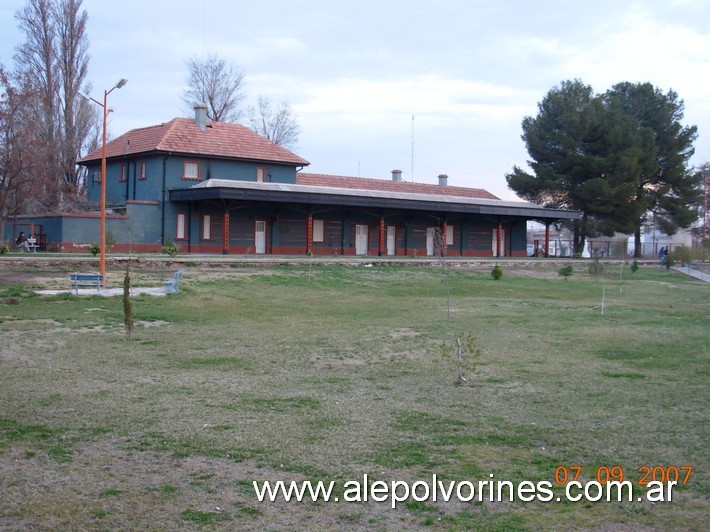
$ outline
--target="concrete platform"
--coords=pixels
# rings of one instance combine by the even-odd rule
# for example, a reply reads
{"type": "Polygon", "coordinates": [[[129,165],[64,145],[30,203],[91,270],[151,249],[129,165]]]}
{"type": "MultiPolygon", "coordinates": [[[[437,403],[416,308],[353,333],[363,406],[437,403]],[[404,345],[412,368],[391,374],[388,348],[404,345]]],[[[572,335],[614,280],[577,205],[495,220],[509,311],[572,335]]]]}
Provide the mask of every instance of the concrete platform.
{"type": "MultiPolygon", "coordinates": [[[[36,290],[35,293],[39,295],[50,295],[69,294],[81,296],[94,296],[98,295],[104,297],[123,296],[123,288],[105,288],[97,291],[96,289],[90,288],[80,288],[77,295],[77,290],[36,290]]],[[[143,295],[162,296],[168,295],[165,292],[164,287],[135,287],[130,289],[131,296],[143,295]]]]}
{"type": "Polygon", "coordinates": [[[689,268],[688,266],[672,267],[671,269],[680,273],[682,273],[706,282],[710,282],[710,274],[704,272],[691,265],[689,268]]]}

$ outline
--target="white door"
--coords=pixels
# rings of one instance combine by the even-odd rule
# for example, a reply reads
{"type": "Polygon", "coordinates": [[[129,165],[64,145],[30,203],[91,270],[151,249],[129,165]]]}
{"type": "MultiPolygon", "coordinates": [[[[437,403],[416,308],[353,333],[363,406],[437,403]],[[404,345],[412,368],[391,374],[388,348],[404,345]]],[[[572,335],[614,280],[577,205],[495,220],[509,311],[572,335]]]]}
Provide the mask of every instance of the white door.
{"type": "Polygon", "coordinates": [[[396,231],[395,226],[389,225],[387,228],[387,255],[396,255],[396,231]]]}
{"type": "Polygon", "coordinates": [[[356,255],[367,255],[368,251],[368,225],[356,225],[356,255]]]}
{"type": "Polygon", "coordinates": [[[266,222],[257,220],[255,223],[255,254],[266,254],[266,222]]]}
{"type": "MultiPolygon", "coordinates": [[[[493,256],[496,256],[498,247],[497,246],[498,232],[497,228],[493,228],[492,233],[492,248],[493,256]]],[[[506,239],[505,238],[505,229],[501,229],[500,235],[501,237],[500,248],[500,252],[501,256],[506,256],[505,243],[506,239]]]]}
{"type": "Polygon", "coordinates": [[[434,256],[435,240],[435,227],[429,227],[426,231],[426,250],[427,256],[434,256]]]}

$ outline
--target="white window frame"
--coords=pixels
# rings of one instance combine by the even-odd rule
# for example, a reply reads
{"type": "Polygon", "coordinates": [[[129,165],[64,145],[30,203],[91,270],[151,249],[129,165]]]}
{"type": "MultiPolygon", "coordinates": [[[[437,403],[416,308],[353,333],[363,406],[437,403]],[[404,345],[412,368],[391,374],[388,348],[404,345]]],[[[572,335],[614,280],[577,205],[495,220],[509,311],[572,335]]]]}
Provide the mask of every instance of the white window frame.
{"type": "Polygon", "coordinates": [[[205,214],[202,218],[202,240],[212,240],[211,233],[211,215],[205,214]]]}
{"type": "Polygon", "coordinates": [[[446,235],[445,241],[447,246],[453,246],[454,244],[454,226],[452,225],[446,225],[446,235]]]}
{"type": "Polygon", "coordinates": [[[322,243],[325,239],[325,221],[322,219],[313,219],[313,242],[317,242],[322,243]]]}
{"type": "Polygon", "coordinates": [[[200,163],[197,161],[184,161],[183,166],[183,180],[200,180],[200,163]]]}
{"type": "Polygon", "coordinates": [[[265,182],[266,180],[266,168],[264,167],[257,167],[256,170],[256,182],[261,183],[265,182]]]}
{"type": "Polygon", "coordinates": [[[184,213],[177,213],[176,218],[176,240],[187,240],[187,215],[184,213]]]}

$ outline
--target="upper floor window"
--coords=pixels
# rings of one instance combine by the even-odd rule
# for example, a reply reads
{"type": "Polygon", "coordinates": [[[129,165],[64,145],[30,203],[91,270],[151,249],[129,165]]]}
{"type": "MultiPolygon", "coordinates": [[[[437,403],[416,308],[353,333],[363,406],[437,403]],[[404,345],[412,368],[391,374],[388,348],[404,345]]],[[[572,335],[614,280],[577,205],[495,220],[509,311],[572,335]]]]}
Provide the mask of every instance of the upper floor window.
{"type": "Polygon", "coordinates": [[[144,181],[147,177],[146,176],[146,162],[144,161],[140,161],[139,166],[139,179],[144,181]]]}
{"type": "Polygon", "coordinates": [[[256,182],[260,183],[265,182],[266,170],[266,168],[262,167],[257,167],[256,170],[256,182]]]}
{"type": "Polygon", "coordinates": [[[92,173],[92,179],[94,183],[101,183],[101,171],[99,170],[94,170],[92,173]]]}
{"type": "Polygon", "coordinates": [[[127,181],[127,166],[126,164],[122,164],[120,165],[119,182],[123,182],[127,181]]]}
{"type": "Polygon", "coordinates": [[[200,180],[200,163],[196,161],[184,161],[183,179],[188,180],[200,180]]]}

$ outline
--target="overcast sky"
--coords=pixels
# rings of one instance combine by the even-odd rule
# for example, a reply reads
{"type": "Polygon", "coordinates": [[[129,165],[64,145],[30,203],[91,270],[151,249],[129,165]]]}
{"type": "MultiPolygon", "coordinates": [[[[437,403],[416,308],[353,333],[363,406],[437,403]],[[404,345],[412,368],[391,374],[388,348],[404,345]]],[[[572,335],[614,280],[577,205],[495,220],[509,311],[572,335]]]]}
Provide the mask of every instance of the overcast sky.
{"type": "MultiPolygon", "coordinates": [[[[233,0],[123,0],[119,2],[83,0],[89,16],[90,67],[88,77],[97,98],[123,76],[130,83],[110,95],[110,135],[192,114],[181,100],[188,58],[216,54],[245,71],[245,89],[251,104],[260,94],[290,104],[302,129],[296,153],[312,162],[304,171],[389,179],[391,169],[401,169],[405,180],[434,183],[439,173],[449,174],[449,184],[485,188],[504,199],[516,199],[507,188],[504,175],[515,165],[525,165],[527,153],[520,137],[522,118],[537,115],[537,105],[549,90],[564,80],[577,78],[602,93],[619,81],[650,82],[664,91],[674,89],[685,102],[685,125],[698,125],[699,135],[693,165],[710,161],[710,2],[706,0],[585,1],[528,0],[263,0],[259,2],[237,2],[233,0]]],[[[10,67],[15,48],[22,40],[14,14],[26,4],[21,0],[3,0],[0,10],[0,63],[10,67]]]]}

